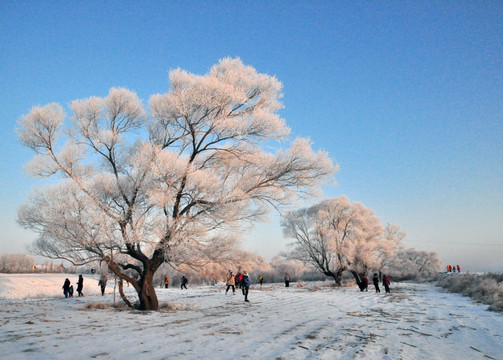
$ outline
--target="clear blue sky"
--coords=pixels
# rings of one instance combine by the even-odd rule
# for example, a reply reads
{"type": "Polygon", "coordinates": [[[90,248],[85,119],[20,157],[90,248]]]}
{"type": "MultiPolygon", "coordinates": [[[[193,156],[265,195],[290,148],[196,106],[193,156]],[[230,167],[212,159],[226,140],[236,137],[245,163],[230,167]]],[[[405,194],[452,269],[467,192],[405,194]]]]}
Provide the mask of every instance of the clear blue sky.
{"type": "MultiPolygon", "coordinates": [[[[110,87],[121,86],[135,90],[146,102],[152,94],[168,91],[168,70],[179,67],[202,75],[222,57],[238,57],[261,72],[275,75],[284,85],[284,108],[281,113],[295,136],[310,136],[316,149],[325,149],[340,166],[336,186],[324,189],[326,198],[344,195],[375,210],[384,222],[399,224],[408,234],[405,244],[409,247],[438,252],[444,262],[475,270],[503,270],[503,30],[503,4],[498,1],[461,2],[457,1],[408,2],[288,1],[14,1],[2,0],[0,4],[0,101],[1,170],[0,252],[24,252],[24,246],[36,236],[20,229],[15,221],[17,209],[37,182],[24,175],[23,165],[31,159],[31,153],[17,142],[15,131],[17,119],[36,105],[57,102],[65,106],[75,99],[106,95],[110,87]]],[[[247,236],[244,246],[268,258],[285,249],[278,218],[274,216],[270,224],[260,226],[247,236]]]]}

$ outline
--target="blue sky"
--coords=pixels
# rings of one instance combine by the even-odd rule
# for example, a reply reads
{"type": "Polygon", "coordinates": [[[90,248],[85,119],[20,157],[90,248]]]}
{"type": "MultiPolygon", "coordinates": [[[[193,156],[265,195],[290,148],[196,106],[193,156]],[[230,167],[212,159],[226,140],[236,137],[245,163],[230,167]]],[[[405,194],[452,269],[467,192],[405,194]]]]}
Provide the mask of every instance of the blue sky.
{"type": "MultiPolygon", "coordinates": [[[[20,229],[15,221],[17,208],[38,183],[24,175],[23,166],[33,155],[18,143],[15,131],[17,119],[36,105],[57,102],[65,106],[75,99],[106,95],[112,86],[128,87],[146,101],[152,94],[165,92],[169,89],[168,70],[179,67],[202,75],[222,57],[238,57],[261,72],[274,75],[284,84],[284,109],[280,111],[295,136],[311,137],[314,148],[326,150],[340,167],[336,186],[325,188],[324,197],[346,196],[373,209],[383,221],[398,224],[407,232],[406,246],[437,252],[445,263],[460,264],[465,270],[503,270],[503,3],[495,1],[460,2],[454,1],[415,2],[273,1],[79,1],[4,1],[0,2],[0,105],[1,167],[0,252],[22,252],[35,235],[20,229]]],[[[285,249],[278,217],[273,216],[270,224],[261,224],[245,237],[244,247],[268,258],[285,249]]]]}

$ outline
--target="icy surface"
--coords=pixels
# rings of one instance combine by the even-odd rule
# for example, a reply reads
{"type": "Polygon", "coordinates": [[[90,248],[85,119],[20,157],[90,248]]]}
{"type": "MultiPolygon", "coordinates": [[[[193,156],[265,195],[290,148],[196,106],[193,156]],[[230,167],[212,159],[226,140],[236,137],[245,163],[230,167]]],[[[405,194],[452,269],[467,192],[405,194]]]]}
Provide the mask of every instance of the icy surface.
{"type": "MultiPolygon", "coordinates": [[[[84,310],[86,304],[113,304],[113,280],[109,281],[106,296],[99,295],[98,277],[84,276],[84,297],[63,298],[61,287],[66,276],[75,284],[79,275],[70,274],[12,275],[0,274],[0,352],[2,359],[236,359],[428,359],[501,359],[503,352],[503,314],[486,311],[487,306],[477,304],[465,297],[445,292],[428,284],[405,283],[392,285],[392,294],[376,294],[371,286],[368,292],[361,292],[356,288],[333,289],[326,283],[307,283],[286,288],[279,284],[253,285],[250,291],[250,303],[244,303],[241,293],[225,295],[224,285],[168,289],[156,289],[161,304],[168,303],[177,310],[152,312],[106,309],[84,310]]],[[[132,296],[131,288],[125,290],[132,296]]],[[[121,302],[117,293],[116,301],[121,302]]]]}

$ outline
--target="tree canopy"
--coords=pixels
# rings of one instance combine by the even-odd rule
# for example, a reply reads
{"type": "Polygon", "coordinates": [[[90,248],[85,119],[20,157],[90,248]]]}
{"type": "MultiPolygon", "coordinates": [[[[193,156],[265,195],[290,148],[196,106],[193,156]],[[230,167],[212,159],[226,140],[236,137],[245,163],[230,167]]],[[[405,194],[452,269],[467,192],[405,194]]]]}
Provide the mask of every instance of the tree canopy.
{"type": "Polygon", "coordinates": [[[289,212],[283,217],[282,225],[285,236],[294,240],[288,257],[309,263],[326,275],[332,277],[340,285],[343,271],[350,270],[359,283],[359,274],[365,274],[370,269],[379,269],[388,262],[399,247],[399,242],[405,236],[397,227],[392,225],[382,226],[380,220],[372,210],[359,203],[352,203],[345,197],[327,199],[311,207],[289,212]]]}
{"type": "Polygon", "coordinates": [[[153,275],[162,263],[199,265],[205,258],[214,261],[226,255],[235,242],[237,232],[244,224],[262,219],[272,210],[288,205],[299,195],[310,195],[330,179],[336,169],[326,152],[312,150],[309,139],[299,138],[289,141],[289,129],[277,112],[281,109],[282,85],[275,77],[258,73],[253,67],[244,65],[240,59],[225,58],[203,75],[191,74],[179,68],[169,72],[170,88],[168,93],[152,95],[147,108],[133,91],[122,88],[112,88],[107,96],[72,101],[68,120],[62,106],[54,103],[35,107],[19,120],[19,140],[37,154],[27,169],[34,177],[51,177],[54,185],[38,189],[19,210],[19,224],[40,234],[32,249],[45,257],[64,259],[78,265],[97,260],[104,261],[116,276],[131,283],[137,291],[141,309],[156,309],[158,305],[152,282],[153,275]],[[290,147],[284,148],[276,144],[280,141],[290,147]]]}

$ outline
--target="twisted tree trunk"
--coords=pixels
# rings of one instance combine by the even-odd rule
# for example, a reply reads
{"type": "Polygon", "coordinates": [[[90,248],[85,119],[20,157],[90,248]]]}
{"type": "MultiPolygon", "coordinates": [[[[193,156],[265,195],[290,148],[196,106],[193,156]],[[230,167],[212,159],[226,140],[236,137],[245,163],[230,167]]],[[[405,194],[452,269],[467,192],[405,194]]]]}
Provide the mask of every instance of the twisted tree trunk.
{"type": "Polygon", "coordinates": [[[366,285],[362,279],[356,271],[352,270],[350,270],[350,271],[354,278],[357,284],[361,291],[363,291],[364,288],[365,290],[366,285]]]}
{"type": "Polygon", "coordinates": [[[126,305],[130,308],[132,308],[133,307],[130,301],[128,300],[123,291],[123,281],[120,277],[119,279],[119,293],[122,299],[126,305]]]}
{"type": "Polygon", "coordinates": [[[137,289],[140,304],[139,305],[139,310],[158,310],[159,305],[155,290],[154,288],[153,279],[155,273],[156,272],[147,267],[144,271],[140,280],[139,281],[139,289],[137,289]]]}

